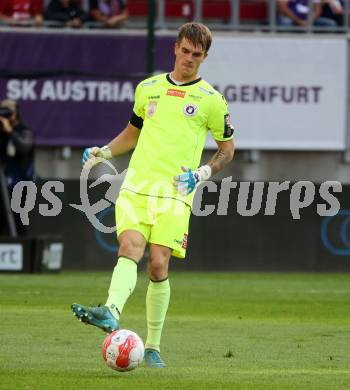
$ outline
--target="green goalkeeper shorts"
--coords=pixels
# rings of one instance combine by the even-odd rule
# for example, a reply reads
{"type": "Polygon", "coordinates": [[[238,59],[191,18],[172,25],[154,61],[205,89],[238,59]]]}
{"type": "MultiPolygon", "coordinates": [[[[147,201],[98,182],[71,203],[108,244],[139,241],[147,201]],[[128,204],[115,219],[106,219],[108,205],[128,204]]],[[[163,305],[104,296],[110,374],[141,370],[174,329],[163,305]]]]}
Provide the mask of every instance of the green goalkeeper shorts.
{"type": "Polygon", "coordinates": [[[172,249],[172,255],[180,258],[184,258],[186,253],[188,234],[189,219],[191,211],[190,206],[178,200],[167,198],[156,197],[134,193],[125,189],[120,192],[115,205],[117,234],[118,236],[123,232],[127,230],[135,230],[141,233],[145,238],[147,242],[168,247],[172,249]]]}

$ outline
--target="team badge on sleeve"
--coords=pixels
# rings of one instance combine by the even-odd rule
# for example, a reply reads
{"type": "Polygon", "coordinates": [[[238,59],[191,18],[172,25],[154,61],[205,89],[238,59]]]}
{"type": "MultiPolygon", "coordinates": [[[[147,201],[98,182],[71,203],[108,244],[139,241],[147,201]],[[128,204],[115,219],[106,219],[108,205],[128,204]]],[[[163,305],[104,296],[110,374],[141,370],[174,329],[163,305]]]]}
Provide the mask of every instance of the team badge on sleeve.
{"type": "Polygon", "coordinates": [[[234,127],[232,126],[230,118],[230,114],[226,114],[225,116],[224,114],[224,136],[225,138],[230,137],[232,136],[234,131],[234,127]]]}
{"type": "Polygon", "coordinates": [[[197,106],[193,104],[186,104],[184,107],[183,111],[186,116],[190,116],[191,117],[196,115],[198,110],[197,106]]]}

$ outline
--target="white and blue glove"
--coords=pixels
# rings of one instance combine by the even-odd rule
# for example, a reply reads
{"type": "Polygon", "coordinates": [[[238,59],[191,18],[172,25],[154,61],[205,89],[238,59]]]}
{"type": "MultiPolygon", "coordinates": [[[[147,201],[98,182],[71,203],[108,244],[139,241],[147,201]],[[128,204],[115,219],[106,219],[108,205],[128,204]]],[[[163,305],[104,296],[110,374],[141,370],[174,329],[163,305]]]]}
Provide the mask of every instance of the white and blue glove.
{"type": "Polygon", "coordinates": [[[81,162],[83,166],[83,168],[87,168],[91,169],[91,168],[99,163],[104,160],[108,160],[112,158],[113,156],[111,150],[108,146],[105,146],[101,148],[95,146],[95,147],[86,148],[83,153],[82,159],[81,162]]]}
{"type": "Polygon", "coordinates": [[[186,167],[181,167],[184,173],[178,175],[174,177],[174,185],[177,190],[181,195],[186,196],[193,192],[199,182],[208,180],[212,173],[211,167],[209,165],[205,165],[193,171],[186,167]]]}

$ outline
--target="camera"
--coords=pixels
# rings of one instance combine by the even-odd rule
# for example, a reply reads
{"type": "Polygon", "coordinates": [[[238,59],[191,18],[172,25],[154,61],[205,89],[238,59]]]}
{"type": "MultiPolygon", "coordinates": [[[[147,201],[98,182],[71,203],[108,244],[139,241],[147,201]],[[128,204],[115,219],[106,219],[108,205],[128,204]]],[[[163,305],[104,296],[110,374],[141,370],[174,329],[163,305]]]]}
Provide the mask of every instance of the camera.
{"type": "Polygon", "coordinates": [[[13,112],[9,108],[5,107],[0,107],[0,117],[4,117],[8,119],[12,116],[13,112]]]}
{"type": "MultiPolygon", "coordinates": [[[[13,112],[9,108],[5,107],[0,107],[0,117],[2,117],[8,119],[12,116],[13,112]]],[[[3,126],[1,122],[0,123],[0,131],[4,130],[3,129],[3,126]]]]}

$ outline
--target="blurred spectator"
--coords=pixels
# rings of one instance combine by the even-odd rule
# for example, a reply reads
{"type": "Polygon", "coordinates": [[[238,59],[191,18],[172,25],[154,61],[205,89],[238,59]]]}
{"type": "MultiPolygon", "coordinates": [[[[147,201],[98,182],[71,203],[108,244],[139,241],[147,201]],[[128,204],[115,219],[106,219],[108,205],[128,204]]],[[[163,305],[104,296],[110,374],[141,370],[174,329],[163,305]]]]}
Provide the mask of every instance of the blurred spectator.
{"type": "Polygon", "coordinates": [[[277,0],[278,20],[279,24],[283,26],[298,26],[305,27],[308,25],[309,13],[312,12],[311,19],[313,25],[318,26],[328,27],[332,27],[336,26],[335,20],[325,17],[321,17],[322,9],[322,5],[321,0],[277,0]]]}
{"type": "Polygon", "coordinates": [[[125,0],[90,0],[90,15],[93,20],[102,23],[105,27],[112,28],[121,27],[128,19],[128,11],[127,6],[125,0]]]}
{"type": "MultiPolygon", "coordinates": [[[[20,181],[34,181],[34,148],[32,131],[22,122],[18,105],[15,100],[5,99],[0,104],[0,167],[5,175],[7,183],[9,195],[12,194],[13,187],[20,181]]],[[[25,234],[26,228],[22,223],[17,213],[14,215],[18,234],[25,234]]],[[[0,231],[6,232],[6,220],[2,217],[0,221],[0,231]]]]}
{"type": "Polygon", "coordinates": [[[322,15],[320,16],[332,19],[336,22],[338,26],[342,26],[344,23],[344,0],[323,0],[322,15]]]}
{"type": "Polygon", "coordinates": [[[46,20],[51,21],[62,22],[65,26],[77,28],[82,26],[83,23],[87,21],[88,17],[87,13],[85,13],[75,0],[51,0],[44,14],[46,20]]]}
{"type": "Polygon", "coordinates": [[[42,25],[43,21],[43,0],[0,0],[0,21],[4,22],[7,24],[25,25],[32,24],[38,26],[42,25]]]}

